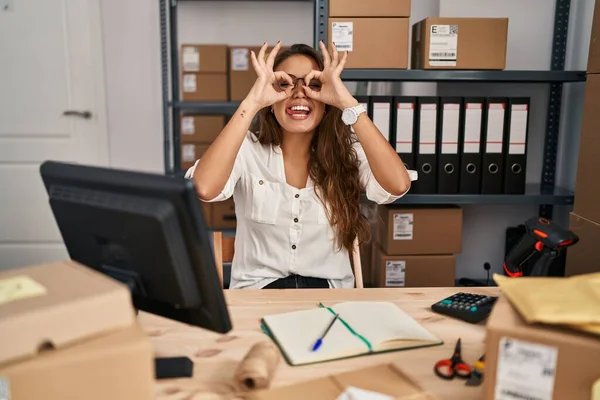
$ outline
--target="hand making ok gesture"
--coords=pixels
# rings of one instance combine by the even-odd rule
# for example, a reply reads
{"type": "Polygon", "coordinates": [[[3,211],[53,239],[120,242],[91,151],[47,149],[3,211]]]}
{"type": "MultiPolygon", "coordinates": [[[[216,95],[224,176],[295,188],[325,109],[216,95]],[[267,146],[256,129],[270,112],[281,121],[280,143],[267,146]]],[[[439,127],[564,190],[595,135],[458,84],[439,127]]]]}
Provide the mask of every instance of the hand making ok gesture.
{"type": "Polygon", "coordinates": [[[340,56],[334,44],[332,47],[332,54],[331,57],[324,43],[320,40],[319,45],[324,58],[324,71],[319,71],[313,70],[304,79],[306,84],[303,87],[307,96],[312,99],[319,101],[338,108],[342,110],[346,108],[358,105],[358,101],[352,96],[344,84],[340,77],[347,59],[348,53],[346,50],[340,58],[340,56]],[[314,79],[318,79],[322,85],[320,91],[315,91],[309,87],[309,83],[314,79]]]}

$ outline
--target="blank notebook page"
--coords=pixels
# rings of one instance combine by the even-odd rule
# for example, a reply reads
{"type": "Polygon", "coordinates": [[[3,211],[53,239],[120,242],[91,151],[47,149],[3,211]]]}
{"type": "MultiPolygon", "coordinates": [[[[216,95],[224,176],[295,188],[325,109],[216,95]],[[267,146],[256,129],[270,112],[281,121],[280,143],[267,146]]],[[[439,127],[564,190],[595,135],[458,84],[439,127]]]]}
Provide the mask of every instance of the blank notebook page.
{"type": "Polygon", "coordinates": [[[326,336],[321,347],[313,353],[312,348],[317,339],[321,337],[332,320],[334,316],[330,311],[325,308],[313,309],[268,316],[263,318],[269,329],[286,354],[292,364],[315,362],[352,355],[362,351],[368,351],[366,344],[346,328],[339,320],[335,322],[326,336]]]}
{"type": "Polygon", "coordinates": [[[330,307],[336,312],[358,333],[362,335],[371,342],[374,348],[378,345],[386,341],[393,340],[413,340],[429,342],[437,342],[440,340],[432,334],[411,317],[394,304],[389,302],[346,302],[330,307]]]}

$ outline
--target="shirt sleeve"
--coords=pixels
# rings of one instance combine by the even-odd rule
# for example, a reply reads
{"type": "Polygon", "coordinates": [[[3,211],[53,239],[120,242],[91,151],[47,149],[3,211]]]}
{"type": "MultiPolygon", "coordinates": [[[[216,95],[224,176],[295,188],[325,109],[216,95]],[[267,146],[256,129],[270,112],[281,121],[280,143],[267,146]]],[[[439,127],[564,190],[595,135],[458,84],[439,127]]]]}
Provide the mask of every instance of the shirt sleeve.
{"type": "MultiPolygon", "coordinates": [[[[400,195],[393,195],[384,189],[377,180],[373,174],[368,161],[367,157],[361,144],[357,141],[354,145],[359,161],[359,180],[366,193],[368,199],[378,204],[390,204],[402,197],[410,190],[410,185],[404,193],[400,195]]],[[[409,177],[411,182],[418,179],[418,175],[416,171],[408,170],[409,177]]]]}
{"type": "MultiPolygon", "coordinates": [[[[215,202],[224,201],[232,197],[235,187],[242,175],[245,155],[248,150],[247,147],[247,137],[242,143],[236,157],[232,171],[221,192],[215,198],[208,200],[202,200],[205,202],[215,202]]],[[[199,160],[197,160],[194,165],[187,170],[185,174],[185,178],[192,179],[199,160]]]]}

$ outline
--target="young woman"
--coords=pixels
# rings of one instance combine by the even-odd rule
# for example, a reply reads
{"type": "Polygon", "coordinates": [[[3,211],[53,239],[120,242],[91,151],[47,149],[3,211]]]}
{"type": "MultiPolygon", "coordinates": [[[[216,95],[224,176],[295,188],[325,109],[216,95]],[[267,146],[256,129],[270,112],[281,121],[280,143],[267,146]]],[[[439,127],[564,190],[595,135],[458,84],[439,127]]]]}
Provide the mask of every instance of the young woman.
{"type": "Polygon", "coordinates": [[[390,203],[404,195],[410,189],[411,179],[416,173],[407,171],[401,159],[368,117],[365,110],[349,92],[340,78],[348,53],[340,56],[334,47],[330,56],[324,44],[319,43],[323,57],[310,46],[295,45],[279,54],[282,45],[279,41],[265,60],[268,44],[264,44],[258,55],[251,53],[251,60],[258,77],[249,93],[218,137],[185,176],[194,180],[200,199],[207,202],[223,201],[233,196],[237,221],[236,236],[230,288],[351,288],[355,284],[350,258],[355,239],[368,241],[369,227],[359,210],[361,193],[365,192],[368,199],[380,204],[390,203]]]}

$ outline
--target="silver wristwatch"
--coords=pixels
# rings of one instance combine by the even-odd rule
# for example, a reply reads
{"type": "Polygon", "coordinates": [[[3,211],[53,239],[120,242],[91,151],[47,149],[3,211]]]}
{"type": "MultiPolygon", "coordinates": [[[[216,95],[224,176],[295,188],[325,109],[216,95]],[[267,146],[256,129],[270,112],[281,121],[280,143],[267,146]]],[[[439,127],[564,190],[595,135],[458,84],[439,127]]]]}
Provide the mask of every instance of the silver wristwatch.
{"type": "Polygon", "coordinates": [[[361,113],[365,113],[366,111],[365,107],[361,104],[358,105],[353,107],[352,107],[344,109],[342,113],[342,120],[345,124],[350,126],[355,124],[357,122],[358,118],[361,113]]]}

